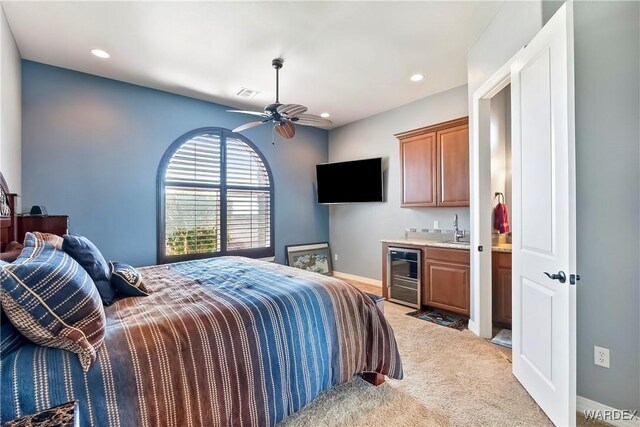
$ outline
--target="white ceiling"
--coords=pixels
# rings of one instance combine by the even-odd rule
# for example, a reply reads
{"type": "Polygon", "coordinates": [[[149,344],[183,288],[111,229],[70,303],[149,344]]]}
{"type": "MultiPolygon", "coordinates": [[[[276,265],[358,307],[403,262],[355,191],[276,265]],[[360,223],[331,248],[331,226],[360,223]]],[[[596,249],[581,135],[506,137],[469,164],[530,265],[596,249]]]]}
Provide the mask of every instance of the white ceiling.
{"type": "Polygon", "coordinates": [[[314,114],[329,112],[336,127],[466,83],[467,79],[467,51],[496,14],[502,2],[136,2],[6,2],[2,4],[23,58],[223,104],[260,110],[275,99],[274,74],[270,61],[276,57],[285,58],[285,64],[281,74],[281,102],[304,104],[314,114]],[[248,103],[234,95],[242,86],[257,90],[262,93],[248,103]],[[101,48],[112,54],[109,60],[101,60],[89,54],[92,48],[101,48]],[[413,73],[423,73],[427,78],[417,83],[408,80],[413,73]]]}

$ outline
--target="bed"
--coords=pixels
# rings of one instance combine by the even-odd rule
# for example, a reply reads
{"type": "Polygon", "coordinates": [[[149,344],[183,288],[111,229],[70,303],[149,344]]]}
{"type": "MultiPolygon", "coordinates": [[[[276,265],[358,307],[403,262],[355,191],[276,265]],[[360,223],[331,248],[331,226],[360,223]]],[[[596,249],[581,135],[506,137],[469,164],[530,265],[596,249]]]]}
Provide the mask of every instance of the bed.
{"type": "Polygon", "coordinates": [[[372,300],[360,290],[340,280],[267,262],[237,257],[221,257],[209,259],[141,268],[140,273],[151,292],[150,296],[124,298],[105,308],[106,334],[95,364],[86,373],[73,353],[27,342],[14,352],[1,356],[0,419],[4,421],[74,400],[79,402],[81,424],[89,426],[165,426],[274,425],[306,405],[328,388],[351,380],[354,375],[366,372],[402,379],[402,366],[392,329],[372,300]]]}

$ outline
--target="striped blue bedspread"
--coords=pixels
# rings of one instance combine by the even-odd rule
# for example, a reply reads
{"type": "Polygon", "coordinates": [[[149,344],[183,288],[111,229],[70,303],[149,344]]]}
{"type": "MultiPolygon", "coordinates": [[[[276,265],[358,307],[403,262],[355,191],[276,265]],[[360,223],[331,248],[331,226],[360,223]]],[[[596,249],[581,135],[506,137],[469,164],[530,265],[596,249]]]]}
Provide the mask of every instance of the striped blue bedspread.
{"type": "Polygon", "coordinates": [[[87,373],[83,371],[76,356],[66,351],[28,343],[15,352],[2,356],[0,419],[5,421],[74,400],[79,400],[82,426],[159,426],[274,425],[310,402],[327,388],[350,380],[357,372],[378,372],[397,379],[402,378],[402,367],[392,329],[374,304],[365,294],[343,281],[271,263],[236,257],[223,257],[140,269],[146,284],[153,292],[149,297],[125,298],[106,308],[107,328],[104,345],[100,348],[97,361],[87,373]]]}

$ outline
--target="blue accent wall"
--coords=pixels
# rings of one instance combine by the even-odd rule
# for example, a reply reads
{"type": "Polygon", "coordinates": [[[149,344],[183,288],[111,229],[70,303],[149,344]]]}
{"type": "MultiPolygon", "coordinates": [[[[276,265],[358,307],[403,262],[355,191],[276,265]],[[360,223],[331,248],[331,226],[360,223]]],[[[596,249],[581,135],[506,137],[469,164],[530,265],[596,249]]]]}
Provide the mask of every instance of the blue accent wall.
{"type": "MultiPolygon", "coordinates": [[[[68,214],[70,218],[70,232],[87,236],[98,246],[107,259],[123,261],[138,266],[156,264],[156,173],[163,154],[176,138],[193,129],[212,126],[231,129],[253,119],[249,116],[227,113],[228,107],[65,69],[24,60],[22,64],[22,205],[24,210],[35,204],[46,206],[50,214],[68,214]]],[[[271,126],[261,126],[242,133],[261,150],[273,171],[275,190],[275,240],[276,260],[284,263],[284,246],[292,244],[328,241],[329,233],[328,207],[316,204],[315,185],[315,165],[328,161],[328,132],[298,125],[296,136],[289,141],[277,138],[273,146],[271,126]]]]}

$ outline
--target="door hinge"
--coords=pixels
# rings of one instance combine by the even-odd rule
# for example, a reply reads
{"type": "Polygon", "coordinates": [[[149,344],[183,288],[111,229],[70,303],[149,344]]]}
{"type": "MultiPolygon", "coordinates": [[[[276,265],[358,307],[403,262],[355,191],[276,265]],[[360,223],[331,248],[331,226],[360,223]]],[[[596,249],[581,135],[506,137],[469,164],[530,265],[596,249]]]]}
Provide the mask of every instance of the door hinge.
{"type": "Polygon", "coordinates": [[[576,283],[578,280],[579,282],[581,278],[580,275],[576,274],[570,274],[570,285],[576,285],[576,283]]]}

